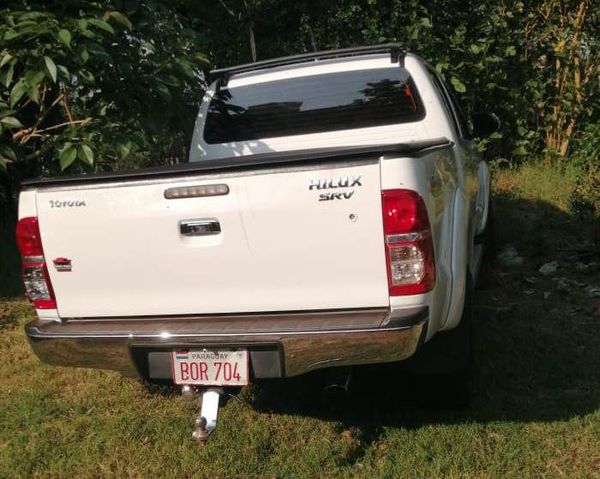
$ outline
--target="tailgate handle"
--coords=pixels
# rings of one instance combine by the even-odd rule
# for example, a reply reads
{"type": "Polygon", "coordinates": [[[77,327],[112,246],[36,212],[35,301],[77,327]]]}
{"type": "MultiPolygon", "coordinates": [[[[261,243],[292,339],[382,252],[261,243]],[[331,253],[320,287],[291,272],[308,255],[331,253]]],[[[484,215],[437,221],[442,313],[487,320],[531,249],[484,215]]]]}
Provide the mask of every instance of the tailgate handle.
{"type": "Polygon", "coordinates": [[[221,228],[218,220],[213,218],[207,219],[183,220],[179,223],[180,234],[183,236],[203,236],[221,234],[221,228]]]}

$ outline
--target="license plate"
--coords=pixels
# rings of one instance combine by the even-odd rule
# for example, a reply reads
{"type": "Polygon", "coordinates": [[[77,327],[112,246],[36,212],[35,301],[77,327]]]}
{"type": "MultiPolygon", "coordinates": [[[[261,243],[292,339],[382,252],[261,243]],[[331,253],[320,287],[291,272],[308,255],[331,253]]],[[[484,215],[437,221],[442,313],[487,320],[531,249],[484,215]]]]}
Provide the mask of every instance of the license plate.
{"type": "Polygon", "coordinates": [[[242,386],[248,385],[249,355],[247,350],[224,350],[220,351],[172,351],[172,361],[173,377],[175,384],[186,385],[242,386]]]}

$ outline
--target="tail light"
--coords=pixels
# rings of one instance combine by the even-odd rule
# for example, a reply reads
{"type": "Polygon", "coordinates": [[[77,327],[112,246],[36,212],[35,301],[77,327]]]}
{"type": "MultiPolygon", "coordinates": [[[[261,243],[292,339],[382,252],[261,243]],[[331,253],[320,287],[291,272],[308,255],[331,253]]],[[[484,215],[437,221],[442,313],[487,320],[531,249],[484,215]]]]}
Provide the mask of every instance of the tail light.
{"type": "Polygon", "coordinates": [[[19,220],[16,230],[17,243],[22,259],[22,278],[26,294],[37,309],[56,309],[56,304],[55,297],[49,277],[46,262],[44,256],[37,217],[27,217],[19,220]]]}
{"type": "Polygon", "coordinates": [[[413,190],[395,189],[382,191],[383,224],[384,229],[389,291],[390,296],[396,296],[418,294],[430,291],[435,283],[435,264],[433,243],[429,220],[425,204],[421,196],[413,190]]]}

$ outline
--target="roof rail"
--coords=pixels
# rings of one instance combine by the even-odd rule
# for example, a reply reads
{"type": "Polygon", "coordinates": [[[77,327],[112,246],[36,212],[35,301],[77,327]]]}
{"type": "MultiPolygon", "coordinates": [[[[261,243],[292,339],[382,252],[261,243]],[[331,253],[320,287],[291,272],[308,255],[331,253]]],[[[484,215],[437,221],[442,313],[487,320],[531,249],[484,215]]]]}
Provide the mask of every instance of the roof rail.
{"type": "Polygon", "coordinates": [[[402,45],[398,43],[389,43],[380,45],[356,47],[333,50],[321,51],[271,59],[224,68],[214,69],[208,73],[210,82],[218,78],[222,78],[226,81],[231,75],[235,74],[304,62],[344,57],[383,53],[390,53],[392,62],[403,64],[406,51],[402,45]]]}

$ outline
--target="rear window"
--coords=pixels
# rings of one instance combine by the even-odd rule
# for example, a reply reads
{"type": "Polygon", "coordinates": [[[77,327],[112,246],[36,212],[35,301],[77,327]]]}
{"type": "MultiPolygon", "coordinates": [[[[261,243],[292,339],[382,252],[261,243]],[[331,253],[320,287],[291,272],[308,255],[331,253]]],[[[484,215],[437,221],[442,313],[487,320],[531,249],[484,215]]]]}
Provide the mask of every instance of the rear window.
{"type": "Polygon", "coordinates": [[[219,86],[209,106],[204,132],[204,139],[209,144],[213,144],[359,128],[380,126],[418,121],[424,117],[424,108],[411,78],[405,69],[396,66],[388,68],[342,72],[295,78],[236,87],[219,86]]]}

